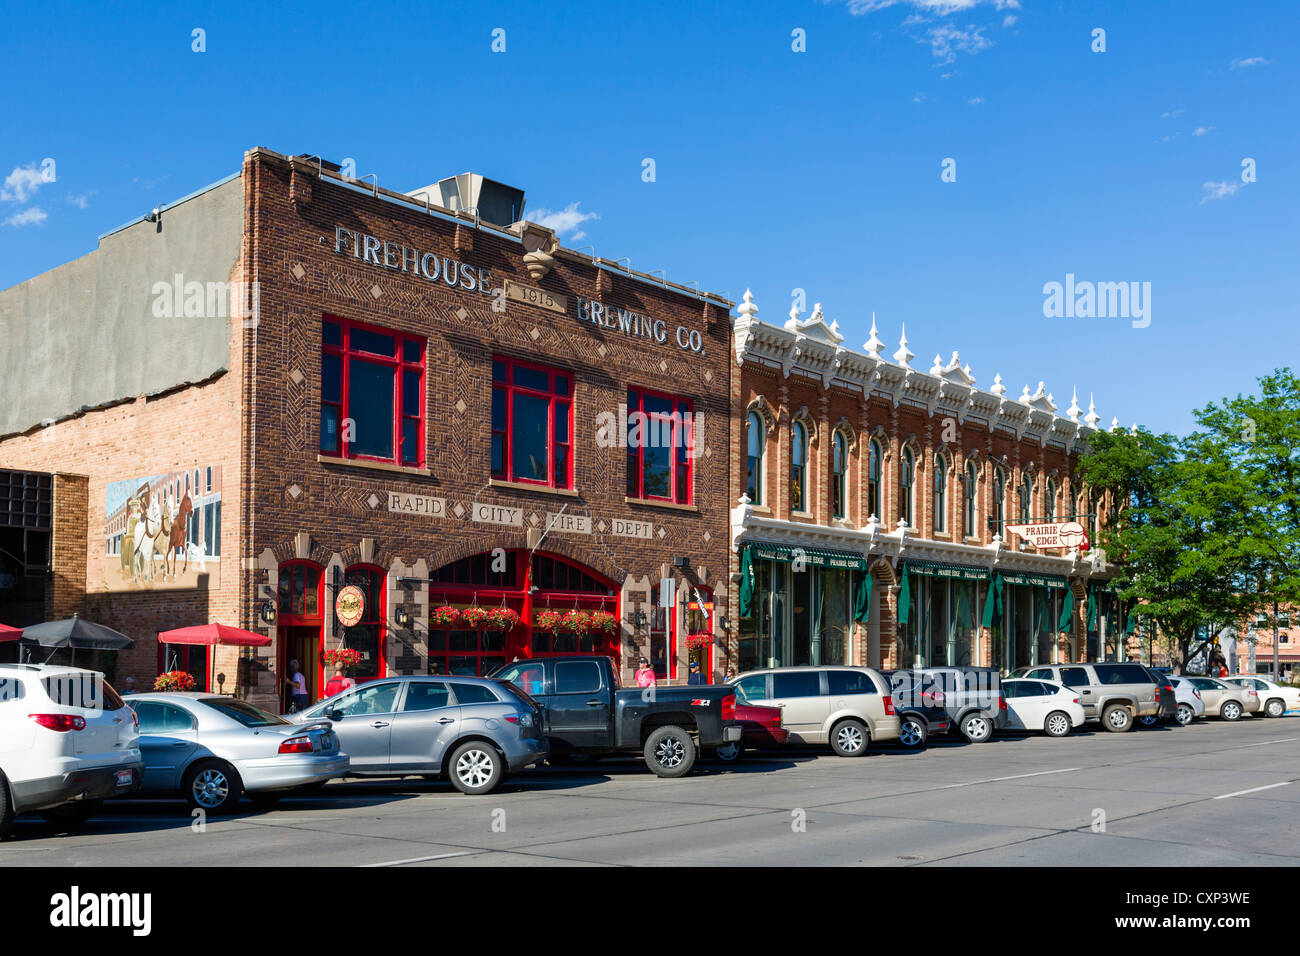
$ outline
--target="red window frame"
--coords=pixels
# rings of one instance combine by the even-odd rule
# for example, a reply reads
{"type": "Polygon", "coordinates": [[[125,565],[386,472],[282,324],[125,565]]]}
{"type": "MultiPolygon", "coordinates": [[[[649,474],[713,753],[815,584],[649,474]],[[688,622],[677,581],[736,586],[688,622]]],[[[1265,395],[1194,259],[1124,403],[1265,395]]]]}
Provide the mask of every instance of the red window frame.
{"type": "Polygon", "coordinates": [[[634,447],[629,441],[627,449],[627,493],[629,497],[688,505],[693,503],[693,457],[695,420],[693,410],[693,401],[653,390],[628,387],[627,392],[627,412],[630,431],[633,412],[644,413],[646,397],[669,402],[674,409],[671,414],[653,413],[646,416],[647,428],[652,434],[659,434],[659,422],[672,421],[670,473],[670,494],[666,496],[646,494],[645,489],[645,472],[644,447],[634,447]],[[689,425],[685,418],[686,414],[690,416],[689,425]]]}
{"type": "Polygon", "coordinates": [[[325,399],[324,371],[322,367],[321,418],[323,424],[326,407],[335,408],[337,431],[337,449],[327,449],[322,439],[319,443],[320,454],[341,459],[365,460],[410,467],[423,467],[425,462],[426,364],[426,342],[423,337],[410,335],[391,329],[354,321],[331,315],[324,315],[322,329],[322,366],[327,355],[338,356],[340,364],[340,377],[338,401],[325,399]],[[368,363],[387,366],[394,369],[393,410],[393,457],[382,457],[354,453],[345,439],[346,431],[342,424],[350,418],[351,361],[355,358],[368,363]],[[395,341],[394,355],[390,356],[365,351],[352,345],[352,330],[360,330],[390,337],[395,341]],[[418,373],[418,395],[415,404],[418,414],[412,415],[405,413],[404,393],[408,371],[418,373]],[[415,449],[404,448],[404,426],[409,422],[415,425],[415,449]],[[340,328],[339,344],[326,343],[326,330],[331,324],[340,328]],[[418,361],[406,358],[408,344],[418,351],[418,361]]]}
{"type": "Polygon", "coordinates": [[[492,358],[492,401],[495,405],[497,393],[503,393],[505,404],[505,428],[497,428],[495,418],[490,408],[491,440],[489,455],[499,438],[502,450],[502,469],[492,468],[489,460],[491,477],[500,480],[565,489],[573,488],[574,458],[574,425],[573,421],[574,379],[572,374],[547,366],[495,354],[492,358]],[[547,479],[543,481],[513,474],[514,411],[514,398],[519,394],[547,400],[547,479]],[[514,382],[517,367],[548,375],[548,390],[543,391],[514,382]],[[566,417],[568,441],[557,443],[555,439],[557,412],[566,417]],[[565,449],[565,466],[562,474],[557,474],[555,458],[558,447],[565,449]],[[560,394],[556,384],[561,381],[567,383],[567,394],[560,394]],[[498,364],[502,367],[503,377],[497,378],[498,364]]]}

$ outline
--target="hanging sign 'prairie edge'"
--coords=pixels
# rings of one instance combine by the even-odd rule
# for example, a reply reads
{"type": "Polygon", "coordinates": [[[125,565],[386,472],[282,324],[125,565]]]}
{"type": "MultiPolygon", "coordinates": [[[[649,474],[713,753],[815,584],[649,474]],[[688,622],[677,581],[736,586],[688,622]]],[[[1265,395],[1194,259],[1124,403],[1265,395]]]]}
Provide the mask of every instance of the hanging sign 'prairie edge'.
{"type": "Polygon", "coordinates": [[[1086,551],[1091,547],[1085,528],[1077,521],[1036,524],[1008,524],[1006,530],[1019,536],[1022,541],[1030,544],[1037,549],[1052,548],[1077,548],[1081,551],[1086,551]]]}

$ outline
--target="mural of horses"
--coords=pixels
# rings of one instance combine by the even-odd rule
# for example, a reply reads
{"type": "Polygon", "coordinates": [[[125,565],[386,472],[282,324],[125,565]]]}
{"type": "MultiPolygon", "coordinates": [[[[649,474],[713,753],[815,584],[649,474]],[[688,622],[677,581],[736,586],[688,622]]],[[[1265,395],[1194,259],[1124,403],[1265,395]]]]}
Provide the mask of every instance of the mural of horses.
{"type": "Polygon", "coordinates": [[[157,497],[153,495],[146,511],[141,516],[135,530],[133,544],[132,575],[134,582],[139,583],[142,577],[149,583],[153,582],[156,556],[163,556],[165,574],[166,541],[170,538],[171,526],[170,513],[164,511],[160,505],[157,497]]]}
{"type": "Polygon", "coordinates": [[[188,570],[189,556],[186,539],[188,520],[193,512],[191,497],[187,491],[182,499],[175,515],[172,519],[164,561],[164,578],[170,577],[174,578],[178,577],[176,566],[178,549],[184,552],[185,564],[181,574],[188,570]],[[168,563],[169,559],[171,564],[170,575],[168,571],[168,563]]]}

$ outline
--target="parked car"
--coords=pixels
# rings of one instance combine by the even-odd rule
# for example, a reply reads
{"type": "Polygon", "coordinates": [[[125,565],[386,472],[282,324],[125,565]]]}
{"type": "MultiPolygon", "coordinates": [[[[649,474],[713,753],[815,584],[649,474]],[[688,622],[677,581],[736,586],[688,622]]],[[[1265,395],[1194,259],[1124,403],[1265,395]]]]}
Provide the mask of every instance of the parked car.
{"type": "Polygon", "coordinates": [[[661,777],[679,777],[690,771],[700,750],[711,750],[742,739],[742,727],[735,720],[736,691],[725,685],[656,686],[642,689],[621,690],[612,659],[599,655],[576,655],[553,658],[535,658],[506,664],[489,675],[496,680],[516,687],[542,707],[547,746],[560,757],[640,753],[649,769],[661,777]]]}
{"type": "Polygon", "coordinates": [[[211,813],[234,813],[243,794],[262,806],[272,805],[288,791],[341,776],[350,764],[327,720],[319,720],[305,726],[260,709],[236,698],[196,692],[136,693],[129,698],[140,724],[140,747],[145,764],[141,791],[183,797],[191,808],[211,813]]]}
{"type": "Polygon", "coordinates": [[[1099,720],[1103,728],[1111,732],[1126,732],[1131,730],[1137,717],[1159,714],[1161,690],[1153,676],[1139,663],[1082,663],[1032,666],[1019,668],[1012,673],[1012,677],[1049,680],[1064,684],[1077,692],[1088,720],[1099,720]]]}
{"type": "Polygon", "coordinates": [[[881,742],[898,739],[900,723],[892,701],[889,682],[880,672],[864,667],[830,666],[804,666],[757,670],[740,675],[729,682],[751,703],[781,708],[782,722],[792,743],[829,745],[838,756],[861,757],[872,741],[881,742]]]}
{"type": "Polygon", "coordinates": [[[1205,704],[1199,691],[1188,677],[1170,676],[1170,681],[1174,689],[1176,703],[1175,720],[1184,727],[1190,724],[1196,719],[1205,715],[1205,704]]]}
{"type": "Polygon", "coordinates": [[[16,815],[37,811],[50,822],[73,826],[90,818],[102,804],[104,798],[137,790],[144,765],[138,743],[135,715],[99,672],[74,667],[0,663],[0,836],[9,831],[16,815]]]}
{"type": "Polygon", "coordinates": [[[330,722],[350,760],[348,776],[396,776],[421,775],[431,779],[448,778],[461,793],[475,795],[493,792],[509,775],[545,758],[547,752],[540,709],[527,695],[491,679],[455,676],[403,677],[374,680],[336,695],[290,718],[303,723],[330,722]]]}
{"type": "Polygon", "coordinates": [[[992,668],[956,666],[940,666],[884,672],[890,683],[891,694],[900,722],[899,743],[908,748],[922,747],[931,736],[948,733],[955,727],[970,743],[989,741],[995,731],[1007,725],[1007,705],[1001,694],[999,672],[992,668]]]}
{"type": "Polygon", "coordinates": [[[1063,737],[1085,723],[1086,718],[1079,696],[1075,690],[1053,681],[1021,679],[1007,679],[1002,682],[1001,688],[1008,710],[1007,728],[1019,730],[1040,730],[1052,737],[1063,737]]]}
{"type": "Polygon", "coordinates": [[[1252,675],[1239,675],[1222,679],[1226,682],[1255,690],[1262,705],[1259,711],[1269,717],[1281,717],[1288,711],[1300,709],[1300,688],[1282,685],[1268,679],[1252,675]]]}
{"type": "Polygon", "coordinates": [[[1244,714],[1256,711],[1260,708],[1258,693],[1253,687],[1248,688],[1235,684],[1230,684],[1218,678],[1196,676],[1188,678],[1200,693],[1203,700],[1207,717],[1217,717],[1226,721],[1235,721],[1244,714]]]}
{"type": "Polygon", "coordinates": [[[712,756],[725,762],[733,762],[741,757],[745,749],[767,749],[780,746],[787,742],[790,733],[782,726],[782,713],[780,708],[756,705],[743,700],[741,692],[737,690],[737,702],[735,708],[735,718],[742,728],[742,741],[726,743],[712,751],[712,756]]]}
{"type": "Polygon", "coordinates": [[[1154,726],[1167,720],[1176,722],[1177,708],[1177,695],[1172,683],[1172,673],[1166,669],[1143,667],[1160,689],[1160,709],[1158,714],[1150,714],[1139,717],[1139,723],[1147,727],[1154,726]]]}

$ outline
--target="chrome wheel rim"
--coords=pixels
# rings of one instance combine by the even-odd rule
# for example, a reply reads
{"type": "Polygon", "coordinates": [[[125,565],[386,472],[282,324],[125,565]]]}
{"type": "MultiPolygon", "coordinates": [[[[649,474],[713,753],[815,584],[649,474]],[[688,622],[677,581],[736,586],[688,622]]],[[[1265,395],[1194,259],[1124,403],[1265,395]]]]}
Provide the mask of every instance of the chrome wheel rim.
{"type": "Polygon", "coordinates": [[[1128,724],[1130,719],[1128,713],[1121,708],[1116,708],[1110,712],[1108,719],[1109,724],[1116,729],[1124,729],[1128,724]]]}
{"type": "Polygon", "coordinates": [[[1279,717],[1284,713],[1284,709],[1281,703],[1275,700],[1268,703],[1267,708],[1267,714],[1272,717],[1279,717]]]}
{"type": "Polygon", "coordinates": [[[1063,736],[1069,729],[1067,720],[1064,716],[1057,714],[1049,718],[1048,725],[1049,733],[1056,736],[1063,736]]]}
{"type": "Polygon", "coordinates": [[[989,724],[983,717],[973,717],[968,719],[964,725],[964,732],[969,739],[976,740],[981,740],[988,736],[989,732],[989,724]]]}
{"type": "Polygon", "coordinates": [[[668,769],[676,768],[683,763],[685,756],[685,744],[675,736],[666,736],[657,743],[654,752],[655,760],[661,766],[668,769]]]}
{"type": "Polygon", "coordinates": [[[857,725],[847,724],[840,727],[836,734],[836,740],[839,747],[844,753],[855,753],[863,747],[863,732],[857,725]]]}
{"type": "Polygon", "coordinates": [[[1228,720],[1235,720],[1240,714],[1241,710],[1240,705],[1233,702],[1224,705],[1222,709],[1222,716],[1228,720]]]}
{"type": "Polygon", "coordinates": [[[495,767],[494,762],[490,754],[483,750],[477,749],[468,750],[461,754],[457,761],[455,770],[458,780],[468,787],[477,788],[484,786],[491,780],[495,767]]]}
{"type": "Polygon", "coordinates": [[[923,736],[918,723],[911,720],[904,722],[900,730],[900,741],[905,746],[917,746],[923,741],[923,736]]]}
{"type": "Polygon", "coordinates": [[[230,790],[229,780],[223,772],[213,767],[202,771],[196,775],[191,788],[195,802],[206,809],[211,809],[221,805],[228,798],[230,790]]]}
{"type": "Polygon", "coordinates": [[[1191,708],[1187,705],[1179,705],[1176,714],[1176,718],[1179,724],[1184,726],[1189,725],[1193,718],[1193,714],[1191,708]]]}

